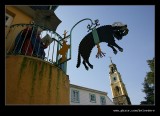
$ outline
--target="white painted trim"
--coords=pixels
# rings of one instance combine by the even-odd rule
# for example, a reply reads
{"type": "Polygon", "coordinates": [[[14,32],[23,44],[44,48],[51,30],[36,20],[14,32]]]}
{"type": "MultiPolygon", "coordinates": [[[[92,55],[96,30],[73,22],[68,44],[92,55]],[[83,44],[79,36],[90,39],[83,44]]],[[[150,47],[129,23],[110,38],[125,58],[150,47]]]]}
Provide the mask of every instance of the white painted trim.
{"type": "Polygon", "coordinates": [[[5,21],[5,26],[9,27],[11,24],[13,20],[13,16],[12,16],[7,13],[5,13],[5,19],[7,15],[8,18],[6,22],[6,18],[5,21]]]}

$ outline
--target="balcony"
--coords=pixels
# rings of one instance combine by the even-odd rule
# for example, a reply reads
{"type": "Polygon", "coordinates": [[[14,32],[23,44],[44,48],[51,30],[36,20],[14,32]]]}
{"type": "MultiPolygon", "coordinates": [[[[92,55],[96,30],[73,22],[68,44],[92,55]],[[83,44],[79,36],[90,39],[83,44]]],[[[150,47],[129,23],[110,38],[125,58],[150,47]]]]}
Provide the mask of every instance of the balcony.
{"type": "Polygon", "coordinates": [[[34,24],[17,24],[10,26],[8,33],[6,33],[6,54],[7,56],[12,55],[22,55],[25,57],[29,57],[36,58],[38,59],[56,66],[60,68],[66,73],[67,68],[66,64],[67,64],[66,62],[71,59],[71,50],[69,46],[67,50],[66,47],[62,55],[60,52],[61,51],[62,51],[64,43],[63,44],[64,40],[68,40],[67,41],[66,45],[71,45],[70,36],[65,36],[67,37],[63,38],[57,33],[48,29],[45,27],[34,24]],[[47,47],[46,48],[42,47],[43,43],[38,40],[37,41],[38,33],[38,28],[40,28],[44,30],[41,34],[40,37],[43,38],[47,33],[52,39],[52,43],[47,47]],[[30,30],[31,29],[33,30],[30,30]]]}
{"type": "Polygon", "coordinates": [[[62,104],[69,105],[69,77],[66,73],[67,67],[67,61],[71,59],[70,56],[70,49],[66,50],[62,50],[64,46],[64,40],[67,39],[67,44],[71,43],[70,42],[70,37],[62,38],[59,34],[39,25],[31,24],[17,24],[10,26],[9,33],[6,33],[6,67],[6,105],[13,104],[37,104],[41,105],[50,104],[54,105],[57,104],[62,104]],[[37,40],[37,29],[39,28],[46,30],[39,36],[41,37],[46,36],[44,35],[49,34],[52,39],[52,43],[44,49],[40,48],[42,43],[37,40]],[[65,51],[65,54],[61,54],[61,51],[65,51]]]}

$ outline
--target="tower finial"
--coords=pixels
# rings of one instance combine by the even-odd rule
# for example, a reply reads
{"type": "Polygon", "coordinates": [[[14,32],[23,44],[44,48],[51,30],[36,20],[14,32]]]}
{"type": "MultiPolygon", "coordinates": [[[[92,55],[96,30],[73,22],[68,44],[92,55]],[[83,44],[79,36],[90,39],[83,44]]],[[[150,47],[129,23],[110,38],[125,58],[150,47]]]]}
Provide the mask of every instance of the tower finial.
{"type": "Polygon", "coordinates": [[[112,65],[113,63],[111,57],[110,58],[112,65]]]}

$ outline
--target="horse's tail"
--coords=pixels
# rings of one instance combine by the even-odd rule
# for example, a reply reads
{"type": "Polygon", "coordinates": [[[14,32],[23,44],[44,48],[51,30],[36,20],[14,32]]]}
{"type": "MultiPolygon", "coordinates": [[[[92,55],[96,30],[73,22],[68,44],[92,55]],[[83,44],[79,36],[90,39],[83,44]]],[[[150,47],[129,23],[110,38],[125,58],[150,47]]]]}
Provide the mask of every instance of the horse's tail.
{"type": "Polygon", "coordinates": [[[81,60],[80,52],[78,50],[78,54],[77,63],[76,67],[78,68],[80,66],[81,60]]]}

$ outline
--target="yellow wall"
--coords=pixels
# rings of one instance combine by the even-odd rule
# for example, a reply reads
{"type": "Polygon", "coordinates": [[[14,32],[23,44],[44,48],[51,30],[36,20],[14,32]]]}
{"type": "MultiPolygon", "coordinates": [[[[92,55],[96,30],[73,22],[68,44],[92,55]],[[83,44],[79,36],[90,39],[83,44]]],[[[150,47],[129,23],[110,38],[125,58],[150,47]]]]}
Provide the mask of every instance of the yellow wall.
{"type": "Polygon", "coordinates": [[[14,20],[13,20],[12,24],[26,23],[29,24],[32,19],[32,18],[20,10],[18,9],[14,6],[6,6],[6,13],[7,11],[8,10],[14,14],[15,14],[14,20]]]}
{"type": "MultiPolygon", "coordinates": [[[[32,20],[32,18],[23,12],[18,9],[14,6],[6,6],[6,12],[14,17],[13,20],[12,24],[10,25],[23,23],[27,24],[31,24],[30,23],[32,20]]],[[[14,41],[17,35],[20,31],[21,29],[22,31],[23,27],[14,29],[12,30],[9,29],[9,27],[5,27],[5,34],[6,40],[5,38],[6,42],[6,49],[7,51],[10,47],[11,45],[11,48],[12,48],[14,44],[12,46],[11,43],[12,45],[12,41],[14,41]]]]}
{"type": "Polygon", "coordinates": [[[11,55],[13,56],[7,56],[6,59],[6,105],[11,104],[68,104],[69,106],[69,77],[60,69],[55,66],[43,61],[36,58],[30,57],[26,57],[19,55],[15,56],[11,55]]]}

